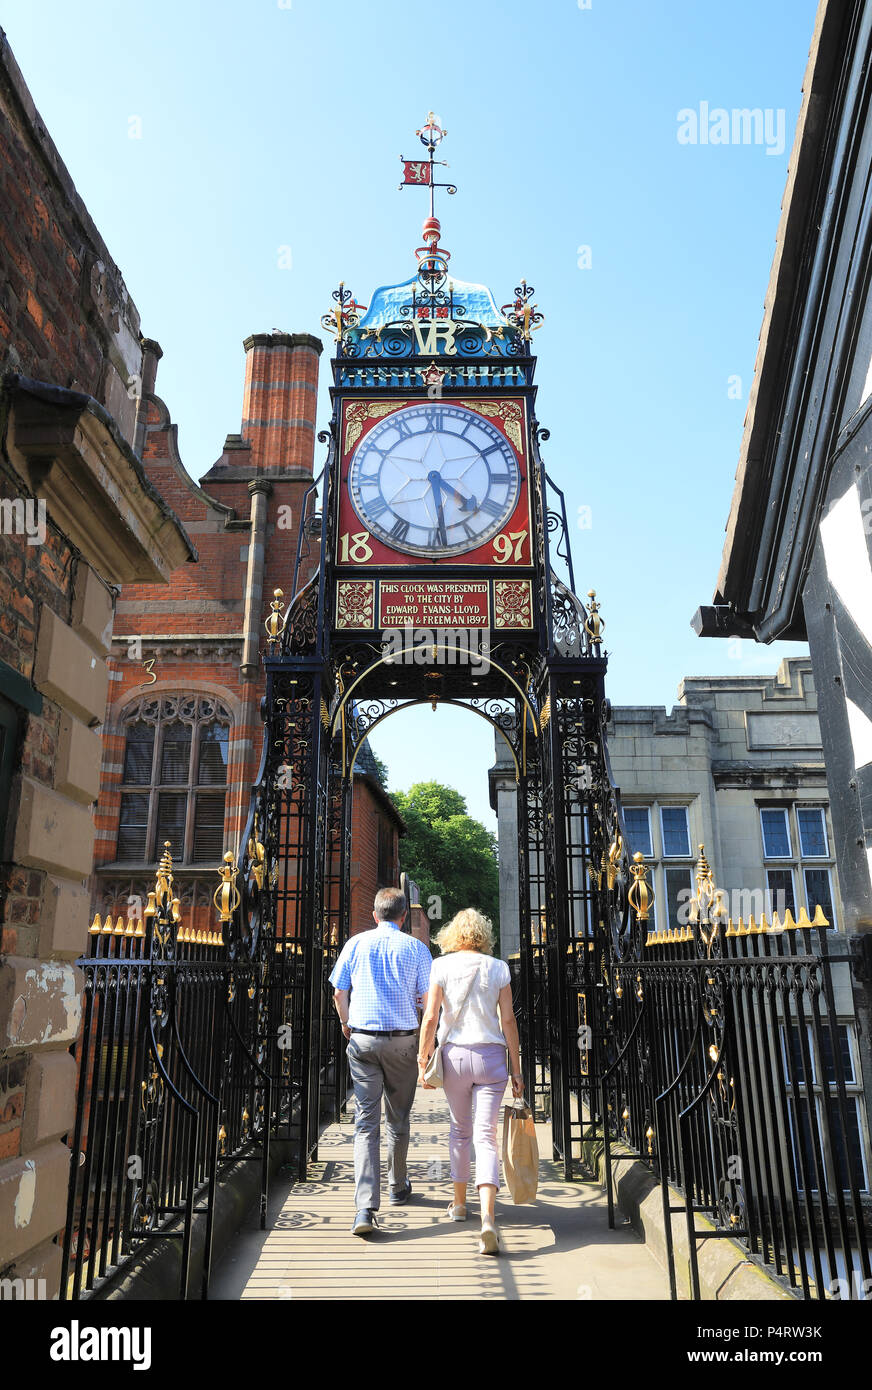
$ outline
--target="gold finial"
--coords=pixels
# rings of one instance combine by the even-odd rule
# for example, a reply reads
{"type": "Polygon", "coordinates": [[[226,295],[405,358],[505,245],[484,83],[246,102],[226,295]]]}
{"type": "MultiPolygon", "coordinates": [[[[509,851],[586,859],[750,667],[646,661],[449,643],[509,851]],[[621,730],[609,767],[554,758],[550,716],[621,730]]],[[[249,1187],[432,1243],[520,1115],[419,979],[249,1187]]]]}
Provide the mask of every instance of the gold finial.
{"type": "Polygon", "coordinates": [[[265,622],[265,627],[269,641],[274,643],[284,630],[288,616],[283,613],[283,592],[282,588],[275,588],[274,597],[270,605],[271,611],[265,622]]]}
{"type": "Polygon", "coordinates": [[[647,880],[648,870],[644,863],[644,855],[640,852],[636,852],[633,857],[633,862],[630,866],[630,871],[633,877],[633,882],[628,893],[628,899],[635,913],[637,921],[641,922],[649,920],[649,909],[653,905],[654,895],[647,880]]]}
{"type": "Polygon", "coordinates": [[[241,896],[236,886],[237,870],[232,852],[228,851],[223,858],[223,865],[217,869],[221,880],[220,884],[213,894],[213,901],[221,922],[228,922],[232,920],[232,916],[240,904],[241,896]]]}
{"type": "Polygon", "coordinates": [[[590,600],[587,619],[584,624],[584,629],[593,643],[601,643],[605,624],[600,612],[600,605],[596,599],[596,591],[592,590],[587,592],[590,600]]]}

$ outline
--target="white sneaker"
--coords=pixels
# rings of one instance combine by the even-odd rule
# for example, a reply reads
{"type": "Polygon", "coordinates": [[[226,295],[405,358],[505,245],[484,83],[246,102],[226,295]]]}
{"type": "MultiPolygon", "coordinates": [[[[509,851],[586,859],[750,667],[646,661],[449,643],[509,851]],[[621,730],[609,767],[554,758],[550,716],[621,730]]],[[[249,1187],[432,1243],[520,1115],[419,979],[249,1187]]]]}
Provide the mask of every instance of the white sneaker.
{"type": "Polygon", "coordinates": [[[482,1218],[479,1246],[479,1254],[497,1254],[499,1249],[499,1237],[495,1225],[490,1219],[482,1218]]]}
{"type": "Polygon", "coordinates": [[[467,1220],[467,1207],[464,1205],[450,1203],[447,1208],[447,1214],[450,1220],[458,1222],[467,1220]]]}

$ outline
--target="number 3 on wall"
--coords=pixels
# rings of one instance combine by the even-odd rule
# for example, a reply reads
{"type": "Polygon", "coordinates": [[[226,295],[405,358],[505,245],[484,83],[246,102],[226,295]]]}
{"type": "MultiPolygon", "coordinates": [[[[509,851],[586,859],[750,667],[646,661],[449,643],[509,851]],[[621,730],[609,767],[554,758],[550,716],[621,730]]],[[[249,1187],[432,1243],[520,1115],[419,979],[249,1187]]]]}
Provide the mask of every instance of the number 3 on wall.
{"type": "Polygon", "coordinates": [[[362,564],[372,558],[373,552],[368,543],[370,536],[368,530],[350,534],[346,532],[340,538],[340,563],[349,563],[362,564]]]}
{"type": "Polygon", "coordinates": [[[524,545],[527,535],[527,530],[515,533],[503,533],[497,536],[493,542],[495,562],[499,564],[507,563],[511,558],[515,563],[521,560],[524,545]]]}

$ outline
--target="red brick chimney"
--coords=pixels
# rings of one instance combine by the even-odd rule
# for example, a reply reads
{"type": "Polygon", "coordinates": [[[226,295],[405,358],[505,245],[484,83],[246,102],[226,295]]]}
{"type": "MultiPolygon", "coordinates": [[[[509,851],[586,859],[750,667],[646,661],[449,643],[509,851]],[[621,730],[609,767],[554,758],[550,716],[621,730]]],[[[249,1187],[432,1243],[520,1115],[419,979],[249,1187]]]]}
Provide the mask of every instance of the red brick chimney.
{"type": "Polygon", "coordinates": [[[251,448],[250,461],[258,474],[300,466],[313,472],[318,378],[318,359],[322,349],[320,340],[307,334],[273,332],[269,334],[255,334],[245,339],[246,363],[241,439],[251,448]]]}

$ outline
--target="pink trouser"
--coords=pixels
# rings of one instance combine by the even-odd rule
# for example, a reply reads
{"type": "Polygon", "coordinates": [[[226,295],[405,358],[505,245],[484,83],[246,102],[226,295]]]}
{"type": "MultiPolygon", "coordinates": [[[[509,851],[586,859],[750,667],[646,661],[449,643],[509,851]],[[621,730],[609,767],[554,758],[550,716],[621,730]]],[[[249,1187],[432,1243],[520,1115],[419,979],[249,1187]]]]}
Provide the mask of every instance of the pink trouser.
{"type": "Polygon", "coordinates": [[[497,1128],[500,1108],[508,1077],[505,1045],[462,1046],[449,1043],[442,1047],[443,1083],[450,1111],[449,1148],[452,1181],[462,1183],[470,1180],[470,1144],[475,1148],[475,1186],[493,1185],[499,1190],[499,1157],[497,1147],[497,1128]]]}

